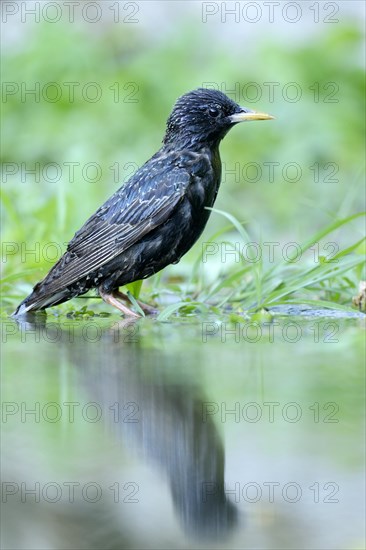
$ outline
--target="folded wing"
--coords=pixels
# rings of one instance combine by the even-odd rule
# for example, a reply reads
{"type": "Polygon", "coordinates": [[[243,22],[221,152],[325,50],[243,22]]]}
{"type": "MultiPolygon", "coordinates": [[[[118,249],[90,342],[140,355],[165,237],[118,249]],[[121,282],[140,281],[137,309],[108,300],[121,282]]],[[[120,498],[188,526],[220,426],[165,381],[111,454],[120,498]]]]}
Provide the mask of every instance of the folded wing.
{"type": "Polygon", "coordinates": [[[104,265],[168,219],[184,196],[192,177],[186,169],[174,162],[173,155],[171,159],[165,157],[164,161],[153,159],[147,163],[91,217],[87,221],[70,242],[64,255],[43,280],[35,288],[43,289],[48,294],[59,290],[68,286],[104,265]]]}

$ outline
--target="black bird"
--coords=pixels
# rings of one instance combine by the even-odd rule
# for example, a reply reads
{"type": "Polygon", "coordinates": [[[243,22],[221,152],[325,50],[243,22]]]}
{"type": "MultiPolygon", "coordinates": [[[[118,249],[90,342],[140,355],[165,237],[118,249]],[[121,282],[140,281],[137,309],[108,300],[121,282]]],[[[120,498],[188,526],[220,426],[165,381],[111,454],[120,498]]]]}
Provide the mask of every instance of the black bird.
{"type": "MultiPolygon", "coordinates": [[[[162,148],[148,161],[90,217],[69,243],[66,251],[41,282],[35,285],[32,292],[16,309],[15,316],[57,305],[95,288],[103,300],[128,315],[139,316],[121,302],[128,297],[118,291],[119,287],[151,276],[170,264],[177,263],[199,238],[211,213],[206,207],[213,207],[221,181],[221,162],[219,152],[219,144],[231,127],[242,121],[273,119],[270,115],[242,108],[220,91],[200,88],[181,96],[177,101],[169,118],[162,148]]],[[[152,309],[147,305],[145,309],[148,313],[152,309]]]]}

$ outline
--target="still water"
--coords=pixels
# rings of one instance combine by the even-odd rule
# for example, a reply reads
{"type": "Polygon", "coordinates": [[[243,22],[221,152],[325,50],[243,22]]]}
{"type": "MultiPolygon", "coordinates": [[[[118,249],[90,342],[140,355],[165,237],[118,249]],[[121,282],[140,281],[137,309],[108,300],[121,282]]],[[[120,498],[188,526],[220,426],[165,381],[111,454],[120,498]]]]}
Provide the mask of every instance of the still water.
{"type": "Polygon", "coordinates": [[[2,405],[3,456],[2,461],[2,495],[3,507],[2,548],[15,549],[225,548],[230,549],[358,549],[364,546],[364,319],[307,319],[278,317],[272,324],[234,323],[214,319],[181,318],[165,324],[150,318],[127,324],[118,317],[59,320],[53,316],[30,323],[3,322],[2,405]]]}

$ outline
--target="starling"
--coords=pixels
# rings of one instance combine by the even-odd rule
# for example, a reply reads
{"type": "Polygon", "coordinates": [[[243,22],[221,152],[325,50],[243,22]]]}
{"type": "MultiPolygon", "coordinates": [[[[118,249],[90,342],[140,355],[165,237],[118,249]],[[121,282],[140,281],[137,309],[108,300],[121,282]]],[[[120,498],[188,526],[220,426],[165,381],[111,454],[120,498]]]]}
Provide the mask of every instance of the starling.
{"type": "MultiPolygon", "coordinates": [[[[211,213],[208,208],[214,205],[221,179],[220,142],[233,125],[243,121],[272,119],[270,115],[249,110],[238,105],[220,91],[200,88],[179,97],[168,119],[162,147],[117,191],[91,216],[71,240],[65,253],[51,269],[44,279],[35,285],[31,294],[21,302],[13,315],[17,316],[60,304],[95,288],[103,300],[127,315],[139,316],[124,304],[128,297],[118,291],[119,287],[151,276],[170,264],[177,263],[199,238],[211,213]]],[[[141,305],[142,309],[149,312],[150,306],[141,305]]]]}

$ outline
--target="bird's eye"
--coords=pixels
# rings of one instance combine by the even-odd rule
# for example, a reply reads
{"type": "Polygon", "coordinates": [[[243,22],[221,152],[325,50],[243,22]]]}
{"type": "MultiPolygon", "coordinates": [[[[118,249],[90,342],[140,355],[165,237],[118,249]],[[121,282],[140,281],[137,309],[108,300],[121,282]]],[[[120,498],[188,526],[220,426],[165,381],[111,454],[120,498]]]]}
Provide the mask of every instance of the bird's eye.
{"type": "Polygon", "coordinates": [[[209,115],[214,118],[218,116],[220,113],[220,111],[218,107],[210,107],[208,110],[209,115]]]}

